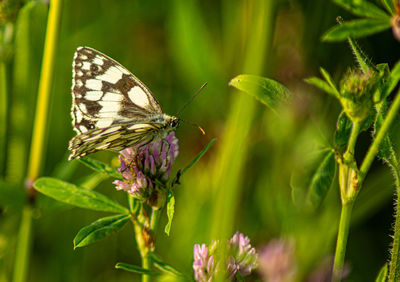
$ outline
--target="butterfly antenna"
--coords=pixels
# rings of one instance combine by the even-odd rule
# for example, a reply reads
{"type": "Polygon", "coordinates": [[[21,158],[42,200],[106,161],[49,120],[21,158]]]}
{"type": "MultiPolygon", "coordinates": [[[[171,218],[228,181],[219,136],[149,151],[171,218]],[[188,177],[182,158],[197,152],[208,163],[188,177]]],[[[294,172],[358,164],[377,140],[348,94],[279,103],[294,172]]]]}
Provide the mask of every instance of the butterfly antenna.
{"type": "Polygon", "coordinates": [[[184,122],[192,126],[196,127],[200,130],[203,135],[207,134],[206,133],[204,129],[199,125],[182,119],[179,119],[179,120],[184,122]]]}
{"type": "MultiPolygon", "coordinates": [[[[207,84],[207,83],[208,82],[204,83],[196,93],[186,102],[183,106],[175,115],[175,116],[179,116],[180,113],[185,109],[187,105],[191,103],[193,100],[207,84]]],[[[196,125],[197,126],[201,129],[202,132],[204,132],[204,131],[200,126],[196,125]]],[[[190,124],[189,121],[188,123],[190,124]]],[[[196,124],[191,124],[194,125],[196,124]]]]}

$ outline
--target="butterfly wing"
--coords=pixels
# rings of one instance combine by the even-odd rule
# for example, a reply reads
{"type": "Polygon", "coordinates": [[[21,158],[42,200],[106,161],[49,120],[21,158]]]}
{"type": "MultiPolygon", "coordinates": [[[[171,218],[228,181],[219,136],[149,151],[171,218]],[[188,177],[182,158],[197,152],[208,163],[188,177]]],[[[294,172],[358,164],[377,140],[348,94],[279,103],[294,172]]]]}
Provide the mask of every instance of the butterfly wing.
{"type": "Polygon", "coordinates": [[[133,123],[143,121],[150,115],[155,114],[162,114],[161,107],[148,88],[137,78],[117,62],[100,52],[88,47],[79,47],[75,53],[73,63],[72,108],[73,128],[78,134],[82,134],[96,128],[107,128],[114,125],[124,123],[133,123]]]}
{"type": "Polygon", "coordinates": [[[162,127],[162,123],[138,123],[136,124],[119,124],[104,128],[93,129],[78,135],[71,139],[69,146],[69,150],[72,152],[68,159],[71,160],[75,158],[79,158],[88,154],[101,150],[109,150],[120,151],[126,148],[139,144],[147,144],[153,141],[158,136],[159,132],[162,127]]]}

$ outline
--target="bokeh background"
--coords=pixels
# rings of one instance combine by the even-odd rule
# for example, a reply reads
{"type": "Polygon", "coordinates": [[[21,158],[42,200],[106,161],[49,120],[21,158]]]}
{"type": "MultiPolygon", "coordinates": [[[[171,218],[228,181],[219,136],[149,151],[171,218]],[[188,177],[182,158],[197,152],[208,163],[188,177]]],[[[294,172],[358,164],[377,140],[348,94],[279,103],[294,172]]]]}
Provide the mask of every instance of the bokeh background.
{"type": "MultiPolygon", "coordinates": [[[[173,114],[207,81],[206,89],[181,113],[181,118],[201,125],[207,131],[205,137],[194,127],[184,124],[175,132],[180,141],[180,151],[175,170],[189,163],[212,138],[218,138],[213,146],[197,164],[185,174],[175,191],[176,199],[175,216],[169,238],[162,230],[167,218],[164,213],[157,237],[157,251],[163,259],[183,272],[191,274],[194,243],[208,243],[224,231],[228,237],[238,230],[249,237],[253,246],[259,249],[275,237],[295,241],[294,261],[297,269],[296,281],[306,281],[312,272],[333,255],[340,209],[338,186],[334,183],[322,205],[315,212],[306,212],[301,208],[307,189],[307,177],[320,160],[322,150],[332,144],[333,133],[340,106],[337,101],[305,83],[303,79],[317,74],[319,66],[324,66],[338,80],[343,72],[355,64],[347,43],[325,43],[320,40],[322,34],[336,23],[335,18],[340,14],[344,19],[353,17],[329,1],[278,1],[152,0],[146,1],[64,0],[57,54],[55,79],[52,91],[45,161],[41,175],[55,176],[74,183],[99,182],[97,190],[122,203],[127,204],[126,195],[115,190],[109,179],[96,175],[77,161],[68,162],[68,141],[74,134],[71,127],[71,68],[73,53],[78,46],[90,46],[114,58],[138,77],[152,90],[166,113],[173,114]],[[291,101],[274,113],[248,96],[229,87],[228,80],[241,73],[257,74],[275,79],[289,88],[292,93],[291,101]]],[[[64,206],[37,194],[33,219],[28,281],[139,281],[139,276],[113,268],[116,262],[141,264],[134,240],[133,229],[129,224],[118,234],[90,246],[74,250],[72,241],[79,229],[106,214],[64,206]]],[[[1,178],[9,183],[14,183],[18,193],[23,193],[42,56],[48,4],[43,3],[32,9],[23,8],[18,15],[11,54],[9,83],[11,93],[7,102],[8,127],[6,149],[1,160],[1,178]]],[[[388,259],[392,230],[394,185],[389,169],[376,161],[355,206],[346,259],[351,270],[347,281],[373,281],[380,268],[388,259]]],[[[0,203],[0,281],[10,281],[13,271],[18,229],[21,219],[21,207],[8,205],[4,197],[0,203]]],[[[399,43],[392,38],[391,30],[358,41],[375,63],[387,62],[391,67],[399,58],[399,43]]],[[[362,135],[357,145],[356,156],[362,158],[370,140],[368,132],[362,135]]],[[[105,162],[115,162],[116,153],[100,152],[93,156],[105,162]]],[[[256,272],[249,279],[253,281],[261,278],[256,272]]]]}

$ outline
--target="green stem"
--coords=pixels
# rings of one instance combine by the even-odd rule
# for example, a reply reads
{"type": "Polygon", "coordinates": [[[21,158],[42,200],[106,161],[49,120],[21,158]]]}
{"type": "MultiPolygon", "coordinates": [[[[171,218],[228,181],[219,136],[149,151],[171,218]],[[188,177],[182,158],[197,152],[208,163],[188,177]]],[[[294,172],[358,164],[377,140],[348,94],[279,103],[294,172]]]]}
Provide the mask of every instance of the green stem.
{"type": "MultiPolygon", "coordinates": [[[[378,153],[379,147],[383,139],[386,135],[395,118],[397,113],[400,106],[400,90],[396,96],[383,122],[381,127],[378,132],[373,142],[369,148],[367,153],[362,163],[360,170],[359,185],[360,187],[377,153],[378,153]]],[[[359,192],[359,188],[357,192],[359,192]]]]}
{"type": "Polygon", "coordinates": [[[32,230],[32,209],[29,205],[23,209],[21,222],[19,230],[17,245],[15,264],[13,276],[13,282],[22,282],[26,281],[26,278],[29,265],[30,245],[30,241],[32,230]]]}
{"type": "Polygon", "coordinates": [[[39,176],[43,161],[45,140],[48,117],[51,88],[53,83],[54,72],[56,55],[56,51],[60,27],[62,0],[50,0],[49,13],[46,35],[44,46],[44,50],[38,94],[33,130],[33,133],[28,168],[28,178],[30,184],[39,176]]]}
{"type": "Polygon", "coordinates": [[[0,62],[0,175],[3,175],[5,171],[6,154],[7,126],[7,106],[8,102],[7,95],[8,95],[7,90],[7,68],[4,60],[0,62]]]}
{"type": "Polygon", "coordinates": [[[361,122],[354,122],[349,140],[347,149],[346,153],[352,154],[351,155],[351,157],[354,158],[354,151],[357,139],[358,136],[361,128],[361,122]]]}
{"type": "Polygon", "coordinates": [[[335,254],[333,269],[333,281],[340,281],[342,274],[344,263],[347,242],[350,224],[351,218],[351,214],[354,202],[348,202],[342,206],[340,221],[335,254]]]}
{"type": "Polygon", "coordinates": [[[400,279],[400,187],[398,179],[399,179],[399,171],[397,171],[396,190],[397,198],[396,202],[395,217],[395,221],[393,241],[392,248],[390,264],[390,268],[389,272],[388,281],[391,282],[399,281],[400,279]]]}

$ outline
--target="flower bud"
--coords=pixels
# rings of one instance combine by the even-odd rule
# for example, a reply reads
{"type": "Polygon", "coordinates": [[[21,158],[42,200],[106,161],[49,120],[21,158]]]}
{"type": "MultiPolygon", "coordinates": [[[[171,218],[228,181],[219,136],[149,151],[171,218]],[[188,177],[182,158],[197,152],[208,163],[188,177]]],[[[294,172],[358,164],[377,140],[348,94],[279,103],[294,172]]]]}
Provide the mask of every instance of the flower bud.
{"type": "Polygon", "coordinates": [[[377,88],[378,77],[375,72],[371,71],[364,73],[357,69],[349,69],[344,76],[340,84],[340,100],[344,110],[347,116],[354,122],[359,122],[364,120],[369,114],[372,108],[373,104],[373,95],[377,88]]]}

